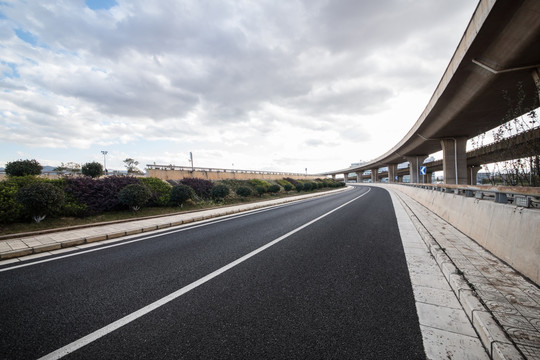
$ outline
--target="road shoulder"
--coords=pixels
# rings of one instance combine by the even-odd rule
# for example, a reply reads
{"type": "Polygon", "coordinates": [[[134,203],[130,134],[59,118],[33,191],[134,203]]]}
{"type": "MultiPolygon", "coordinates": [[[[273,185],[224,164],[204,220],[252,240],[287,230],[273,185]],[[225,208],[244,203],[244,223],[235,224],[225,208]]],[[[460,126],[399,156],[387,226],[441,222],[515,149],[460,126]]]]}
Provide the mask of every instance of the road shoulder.
{"type": "Polygon", "coordinates": [[[489,359],[488,355],[452,288],[420,235],[403,205],[395,193],[390,191],[391,196],[404,249],[408,268],[415,298],[416,306],[427,359],[455,358],[460,359],[489,359]]]}

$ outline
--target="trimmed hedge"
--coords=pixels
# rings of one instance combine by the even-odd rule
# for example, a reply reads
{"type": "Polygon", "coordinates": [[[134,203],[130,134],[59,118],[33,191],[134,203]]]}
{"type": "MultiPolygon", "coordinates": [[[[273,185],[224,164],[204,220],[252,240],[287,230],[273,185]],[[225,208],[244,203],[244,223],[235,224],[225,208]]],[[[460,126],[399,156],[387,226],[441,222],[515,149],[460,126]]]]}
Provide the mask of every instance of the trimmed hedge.
{"type": "Polygon", "coordinates": [[[220,202],[224,200],[226,196],[228,196],[230,191],[228,187],[224,185],[220,184],[219,185],[215,185],[211,190],[211,198],[215,201],[220,202]]]}
{"type": "Polygon", "coordinates": [[[214,185],[211,181],[203,179],[195,178],[186,178],[181,180],[180,179],[180,183],[188,186],[192,188],[197,196],[203,199],[210,199],[210,191],[214,185]]]}
{"type": "Polygon", "coordinates": [[[118,194],[118,198],[120,203],[127,206],[134,211],[137,211],[145,205],[149,201],[152,196],[151,192],[145,185],[139,184],[130,184],[121,189],[118,194]]]}
{"type": "Polygon", "coordinates": [[[265,192],[266,194],[266,188],[263,186],[258,186],[257,185],[256,190],[260,198],[265,192]]]}
{"type": "Polygon", "coordinates": [[[52,184],[44,182],[34,182],[22,188],[17,192],[16,199],[17,202],[23,205],[25,211],[37,224],[47,216],[59,213],[62,207],[64,200],[64,192],[52,184]]]}
{"type": "MultiPolygon", "coordinates": [[[[326,187],[335,187],[346,186],[343,182],[335,181],[328,179],[318,179],[314,181],[279,180],[273,181],[266,181],[258,179],[244,180],[228,180],[213,182],[201,179],[184,179],[180,181],[168,181],[176,185],[172,188],[168,183],[156,178],[137,178],[130,176],[114,176],[95,179],[89,177],[69,176],[54,180],[42,179],[32,176],[18,177],[14,176],[0,182],[0,223],[13,223],[26,219],[31,215],[47,215],[76,216],[80,217],[97,214],[109,211],[125,209],[126,205],[131,207],[150,206],[176,206],[181,205],[190,200],[213,199],[217,202],[222,201],[232,192],[241,197],[247,197],[254,194],[262,197],[266,192],[274,193],[281,192],[280,183],[286,192],[296,188],[297,192],[326,187]],[[17,195],[21,189],[33,183],[46,184],[46,189],[52,186],[63,193],[63,201],[59,200],[49,206],[51,211],[30,211],[30,207],[25,208],[22,203],[17,201],[17,195]],[[148,202],[139,199],[136,203],[134,199],[139,193],[146,193],[143,186],[149,191],[150,195],[148,202]],[[122,190],[131,185],[138,185],[130,188],[139,190],[122,190]],[[196,187],[195,189],[183,183],[189,183],[196,187]]],[[[40,201],[38,192],[35,191],[24,195],[30,205],[30,198],[40,201]]]]}
{"type": "Polygon", "coordinates": [[[252,194],[252,190],[249,188],[244,186],[240,186],[236,191],[236,194],[242,197],[247,197],[251,195],[252,194]]]}
{"type": "Polygon", "coordinates": [[[144,185],[148,187],[152,194],[152,196],[149,201],[148,206],[157,206],[162,207],[168,205],[170,201],[170,197],[172,186],[166,182],[158,178],[150,177],[145,178],[139,178],[139,181],[144,185]]]}
{"type": "Polygon", "coordinates": [[[11,223],[23,220],[24,216],[24,208],[22,204],[16,201],[16,195],[20,189],[33,183],[40,181],[39,179],[33,176],[25,176],[21,177],[11,177],[0,182],[0,223],[11,223]]]}
{"type": "Polygon", "coordinates": [[[288,182],[292,185],[294,186],[292,187],[296,187],[296,185],[300,182],[296,180],[291,178],[284,178],[283,180],[287,181],[288,182]]]}
{"type": "Polygon", "coordinates": [[[87,209],[86,215],[121,209],[122,205],[117,196],[121,189],[130,184],[140,184],[137,178],[129,176],[112,176],[99,179],[95,179],[88,177],[70,177],[66,178],[66,183],[65,191],[70,194],[81,204],[86,205],[87,209]]]}
{"type": "Polygon", "coordinates": [[[252,179],[248,181],[250,182],[249,183],[256,188],[259,187],[264,187],[265,191],[266,192],[271,184],[269,182],[259,179],[252,179]]]}
{"type": "Polygon", "coordinates": [[[172,187],[170,198],[170,203],[174,206],[181,206],[187,201],[195,197],[195,193],[192,188],[188,186],[183,184],[179,184],[172,187]]]}

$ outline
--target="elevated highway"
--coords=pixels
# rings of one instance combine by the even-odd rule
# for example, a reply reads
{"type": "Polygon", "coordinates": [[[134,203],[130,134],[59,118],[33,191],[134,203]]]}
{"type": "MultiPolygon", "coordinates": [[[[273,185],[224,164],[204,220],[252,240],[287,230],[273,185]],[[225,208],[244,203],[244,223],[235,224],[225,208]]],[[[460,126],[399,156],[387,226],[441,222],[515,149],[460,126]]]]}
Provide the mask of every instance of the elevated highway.
{"type": "MultiPolygon", "coordinates": [[[[466,183],[474,185],[477,173],[480,169],[482,164],[504,161],[536,155],[540,153],[540,126],[528,131],[520,133],[508,138],[502,140],[467,152],[466,157],[469,181],[466,183]]],[[[423,164],[427,169],[427,173],[425,177],[421,177],[417,179],[419,183],[429,182],[432,173],[443,170],[443,160],[437,160],[423,164]]],[[[378,169],[376,177],[374,172],[364,174],[364,172],[358,172],[354,178],[359,182],[366,179],[371,179],[374,183],[389,176],[387,169],[378,169]]],[[[410,168],[398,168],[394,174],[400,182],[404,175],[409,175],[410,168]]],[[[350,180],[350,173],[345,177],[350,180]]]]}
{"type": "Polygon", "coordinates": [[[375,159],[358,166],[324,173],[325,176],[370,170],[375,173],[380,167],[388,167],[390,181],[394,180],[398,164],[409,160],[411,182],[418,182],[418,168],[429,155],[442,150],[444,181],[449,184],[466,184],[468,180],[466,145],[467,140],[538,107],[539,102],[540,66],[540,2],[536,0],[481,0],[444,74],[423,113],[402,140],[386,153],[375,159]]]}

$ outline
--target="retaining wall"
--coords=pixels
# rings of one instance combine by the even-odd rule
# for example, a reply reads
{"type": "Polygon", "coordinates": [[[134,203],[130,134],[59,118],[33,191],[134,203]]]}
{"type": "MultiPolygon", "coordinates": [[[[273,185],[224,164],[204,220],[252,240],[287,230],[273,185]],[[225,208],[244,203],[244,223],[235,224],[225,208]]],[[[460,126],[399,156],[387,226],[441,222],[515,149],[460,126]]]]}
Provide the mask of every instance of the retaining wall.
{"type": "Polygon", "coordinates": [[[313,180],[319,177],[307,175],[303,176],[278,174],[261,173],[251,172],[229,171],[202,171],[196,170],[194,171],[182,170],[181,170],[148,169],[148,176],[159,178],[163,180],[180,180],[186,178],[199,178],[209,180],[226,180],[230,179],[243,180],[257,179],[276,180],[283,179],[284,177],[288,177],[299,180],[308,179],[313,180]]]}

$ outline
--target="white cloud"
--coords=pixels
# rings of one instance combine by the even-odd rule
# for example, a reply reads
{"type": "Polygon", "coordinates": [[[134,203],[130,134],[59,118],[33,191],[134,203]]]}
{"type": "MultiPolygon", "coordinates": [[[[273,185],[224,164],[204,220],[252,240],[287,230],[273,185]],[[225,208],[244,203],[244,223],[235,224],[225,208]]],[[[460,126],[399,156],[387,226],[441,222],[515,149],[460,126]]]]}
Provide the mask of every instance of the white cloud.
{"type": "Polygon", "coordinates": [[[3,95],[0,99],[0,141],[7,146],[0,145],[0,164],[14,160],[18,147],[35,159],[50,149],[87,149],[87,153],[66,151],[58,161],[92,161],[96,147],[108,147],[112,166],[123,167],[118,158],[139,156],[138,160],[176,162],[186,157],[177,155],[197,150],[199,166],[229,167],[234,157],[244,168],[286,170],[308,167],[318,172],[346,166],[351,162],[376,157],[391,148],[417,119],[441,76],[474,10],[474,4],[467,0],[382,0],[374,2],[346,0],[288,1],[147,1],[120,0],[111,9],[91,10],[81,1],[12,1],[0,3],[0,83],[3,95]],[[159,143],[179,147],[166,155],[159,143]],[[15,34],[15,30],[32,37],[31,44],[15,34]],[[68,154],[76,154],[85,158],[71,159],[68,154]],[[125,146],[137,153],[128,156],[125,146]]]}

